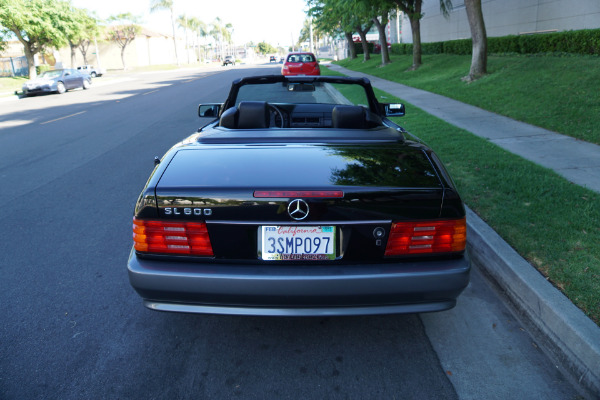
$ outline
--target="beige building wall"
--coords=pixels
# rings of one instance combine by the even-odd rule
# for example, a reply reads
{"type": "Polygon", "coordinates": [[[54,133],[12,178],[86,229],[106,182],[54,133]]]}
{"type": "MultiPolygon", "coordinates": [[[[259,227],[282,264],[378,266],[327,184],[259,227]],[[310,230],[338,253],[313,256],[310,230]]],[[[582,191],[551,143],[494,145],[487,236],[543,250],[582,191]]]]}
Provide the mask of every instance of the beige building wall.
{"type": "MultiPolygon", "coordinates": [[[[492,37],[523,34],[536,32],[590,29],[600,28],[600,0],[482,0],[482,8],[488,37],[492,37]]],[[[470,38],[471,36],[463,0],[452,0],[454,8],[447,19],[440,13],[439,0],[423,0],[423,12],[424,16],[421,21],[421,42],[434,42],[470,38]]],[[[402,20],[402,42],[407,43],[412,43],[410,23],[405,16],[402,20]]]]}
{"type": "MultiPolygon", "coordinates": [[[[176,64],[176,59],[172,37],[155,33],[144,29],[140,35],[126,46],[124,55],[126,64],[128,68],[140,67],[153,65],[176,64]]],[[[123,70],[123,63],[121,57],[121,48],[115,41],[98,41],[96,47],[93,42],[89,47],[87,53],[87,63],[108,70],[123,70]]],[[[71,51],[69,46],[51,52],[56,61],[55,68],[73,68],[86,64],[79,49],[76,49],[74,65],[71,65],[71,51]]],[[[16,57],[24,55],[23,46],[18,42],[11,42],[9,47],[2,57],[16,57]]],[[[185,47],[185,38],[178,37],[177,43],[179,60],[181,64],[187,63],[188,59],[185,47]]],[[[190,49],[190,63],[197,63],[197,58],[193,49],[190,49]]],[[[36,64],[41,63],[41,59],[38,55],[36,64]]]]}

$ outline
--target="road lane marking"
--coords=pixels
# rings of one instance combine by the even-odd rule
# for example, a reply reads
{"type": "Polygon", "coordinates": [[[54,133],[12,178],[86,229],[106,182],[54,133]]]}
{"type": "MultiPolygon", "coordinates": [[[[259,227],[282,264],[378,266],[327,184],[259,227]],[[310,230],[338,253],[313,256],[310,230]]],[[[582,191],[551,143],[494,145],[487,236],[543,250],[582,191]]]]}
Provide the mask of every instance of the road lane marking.
{"type": "Polygon", "coordinates": [[[157,89],[155,90],[141,94],[144,95],[145,95],[153,93],[158,91],[160,89],[157,89]]]}
{"type": "Polygon", "coordinates": [[[64,119],[68,118],[85,113],[88,111],[84,111],[69,115],[63,117],[48,121],[40,123],[40,125],[42,125],[58,121],[64,119]]]}
{"type": "Polygon", "coordinates": [[[29,124],[35,121],[27,120],[9,120],[7,121],[1,121],[0,124],[0,129],[17,127],[20,126],[29,124]]]}

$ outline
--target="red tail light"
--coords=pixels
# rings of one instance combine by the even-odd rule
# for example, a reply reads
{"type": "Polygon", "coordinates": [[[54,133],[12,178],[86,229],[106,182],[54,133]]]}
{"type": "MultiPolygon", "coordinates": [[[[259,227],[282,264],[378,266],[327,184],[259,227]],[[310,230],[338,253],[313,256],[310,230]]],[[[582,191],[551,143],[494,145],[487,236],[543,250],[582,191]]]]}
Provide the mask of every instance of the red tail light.
{"type": "Polygon", "coordinates": [[[460,252],[464,251],[466,244],[466,218],[455,220],[441,220],[421,222],[393,222],[385,253],[385,256],[394,256],[403,255],[460,252]]]}
{"type": "Polygon", "coordinates": [[[206,256],[213,256],[213,252],[212,247],[205,222],[173,222],[150,220],[141,220],[133,218],[133,237],[135,250],[140,252],[174,254],[206,256]]]}
{"type": "Polygon", "coordinates": [[[316,198],[343,198],[344,196],[343,191],[313,191],[315,190],[307,191],[288,191],[284,190],[266,191],[261,191],[257,190],[253,192],[255,198],[274,198],[293,197],[316,198]]]}

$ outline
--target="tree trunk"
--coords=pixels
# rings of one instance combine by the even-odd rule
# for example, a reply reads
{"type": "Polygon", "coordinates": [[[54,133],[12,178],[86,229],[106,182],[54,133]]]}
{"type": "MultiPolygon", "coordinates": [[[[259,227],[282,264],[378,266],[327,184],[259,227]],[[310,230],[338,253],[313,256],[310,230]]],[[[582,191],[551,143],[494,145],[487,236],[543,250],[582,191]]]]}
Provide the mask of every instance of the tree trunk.
{"type": "Polygon", "coordinates": [[[421,54],[422,54],[421,47],[420,24],[420,20],[423,16],[421,12],[422,8],[422,0],[412,0],[408,1],[404,0],[393,0],[400,10],[404,12],[408,17],[410,21],[413,45],[413,64],[409,70],[416,70],[422,65],[421,54]]]}
{"type": "Polygon", "coordinates": [[[173,38],[175,54],[177,66],[180,66],[177,49],[176,35],[175,20],[173,13],[173,9],[171,9],[171,20],[172,24],[173,38]]]}
{"type": "Polygon", "coordinates": [[[413,43],[413,63],[410,70],[415,70],[419,68],[422,64],[422,51],[421,47],[420,24],[420,20],[421,16],[419,11],[419,15],[413,15],[409,16],[410,20],[411,28],[413,43]]]}
{"type": "Polygon", "coordinates": [[[121,57],[124,71],[128,69],[127,68],[125,60],[125,50],[126,46],[122,46],[121,51],[121,57]]]}
{"type": "Polygon", "coordinates": [[[23,37],[18,29],[15,28],[11,30],[15,35],[19,41],[20,41],[24,48],[25,55],[28,63],[28,69],[29,79],[35,79],[37,76],[35,65],[35,61],[34,56],[39,51],[37,46],[33,45],[33,46],[26,40],[23,37]]]}
{"type": "Polygon", "coordinates": [[[368,47],[368,43],[366,37],[367,32],[369,31],[372,25],[373,24],[369,24],[364,30],[360,25],[355,28],[357,31],[361,39],[361,44],[363,51],[363,62],[369,61],[370,57],[370,52],[368,47]]]}
{"type": "Polygon", "coordinates": [[[35,79],[37,76],[37,74],[35,66],[35,58],[34,60],[35,53],[33,53],[28,45],[24,45],[24,50],[28,64],[29,76],[30,79],[35,79]]]}
{"type": "Polygon", "coordinates": [[[487,39],[482,10],[481,0],[465,0],[465,6],[472,36],[472,60],[469,75],[463,79],[467,81],[474,81],[487,73],[487,39]]]}
{"type": "Polygon", "coordinates": [[[351,60],[357,58],[356,51],[354,45],[354,43],[352,37],[352,32],[345,32],[344,34],[347,41],[348,47],[348,52],[349,52],[348,56],[351,60]]]}
{"type": "Polygon", "coordinates": [[[385,27],[387,24],[387,18],[384,16],[382,16],[382,24],[376,16],[372,19],[376,26],[378,30],[379,38],[381,49],[382,65],[387,65],[391,62],[387,45],[387,38],[385,32],[385,27]]]}
{"type": "Polygon", "coordinates": [[[71,54],[71,68],[74,69],[75,67],[76,55],[76,51],[77,45],[69,41],[69,43],[71,54]]]}
{"type": "MultiPolygon", "coordinates": [[[[79,48],[84,60],[84,65],[88,65],[87,54],[88,49],[91,42],[88,40],[84,40],[80,43],[79,48]]],[[[100,65],[97,65],[98,68],[100,68],[100,65]]]]}

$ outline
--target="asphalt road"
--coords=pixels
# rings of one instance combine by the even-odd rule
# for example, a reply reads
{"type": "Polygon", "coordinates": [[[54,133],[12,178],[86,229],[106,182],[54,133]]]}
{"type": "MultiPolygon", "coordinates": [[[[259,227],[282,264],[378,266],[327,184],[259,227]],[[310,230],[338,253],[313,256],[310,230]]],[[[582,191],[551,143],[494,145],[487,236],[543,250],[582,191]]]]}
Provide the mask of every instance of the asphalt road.
{"type": "Polygon", "coordinates": [[[456,309],[441,313],[371,317],[319,318],[258,318],[157,313],[146,309],[127,281],[126,262],[131,246],[131,221],[134,203],[153,167],[153,156],[161,156],[172,145],[195,131],[202,123],[195,112],[199,102],[223,102],[231,80],[240,75],[278,73],[279,66],[264,66],[176,71],[94,79],[93,89],[0,102],[0,375],[0,399],[146,399],[231,398],[456,399],[482,398],[573,399],[576,393],[527,332],[523,330],[499,297],[476,270],[456,309]]]}

